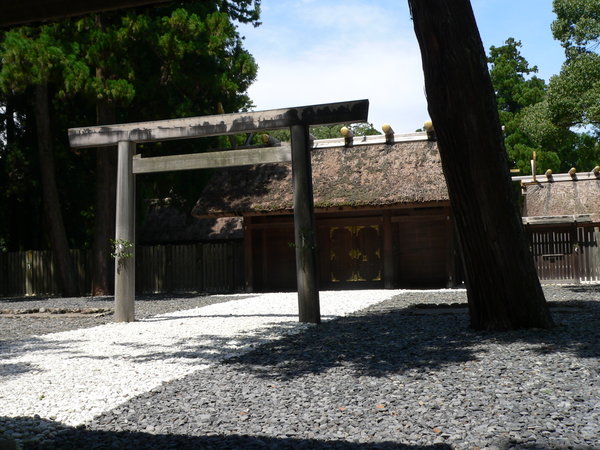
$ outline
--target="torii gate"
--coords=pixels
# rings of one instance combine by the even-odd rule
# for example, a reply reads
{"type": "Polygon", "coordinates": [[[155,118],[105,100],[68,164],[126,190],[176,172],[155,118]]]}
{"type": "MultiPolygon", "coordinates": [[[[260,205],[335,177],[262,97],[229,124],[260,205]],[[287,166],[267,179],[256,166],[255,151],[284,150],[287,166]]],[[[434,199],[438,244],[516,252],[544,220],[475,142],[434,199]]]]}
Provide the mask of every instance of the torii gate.
{"type": "MultiPolygon", "coordinates": [[[[344,102],[253,112],[215,115],[178,119],[68,129],[71,148],[118,146],[117,192],[116,207],[116,241],[135,243],[135,174],[154,172],[235,166],[292,161],[292,167],[297,284],[298,288],[299,322],[320,323],[320,316],[315,228],[309,134],[309,126],[367,121],[369,104],[368,99],[344,102]],[[204,153],[145,158],[135,155],[136,144],[141,143],[276,130],[289,127],[291,134],[291,146],[255,148],[204,153]]],[[[135,244],[130,257],[115,261],[115,322],[134,322],[135,280],[135,244]]]]}

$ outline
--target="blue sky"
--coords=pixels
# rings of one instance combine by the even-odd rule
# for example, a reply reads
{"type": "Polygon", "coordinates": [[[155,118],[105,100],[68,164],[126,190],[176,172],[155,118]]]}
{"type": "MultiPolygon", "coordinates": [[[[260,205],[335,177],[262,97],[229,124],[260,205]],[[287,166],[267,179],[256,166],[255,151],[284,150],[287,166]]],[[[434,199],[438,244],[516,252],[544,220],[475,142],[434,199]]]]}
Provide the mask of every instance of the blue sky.
{"type": "MultiPolygon", "coordinates": [[[[421,126],[428,117],[424,92],[420,55],[406,0],[262,0],[262,25],[257,28],[240,25],[240,32],[245,38],[245,46],[255,58],[259,66],[258,79],[248,92],[259,110],[368,98],[370,102],[369,121],[378,129],[385,123],[390,123],[396,132],[410,132],[421,126]]],[[[550,25],[554,18],[551,0],[471,0],[486,52],[491,45],[500,46],[509,36],[523,42],[522,53],[531,65],[538,65],[538,76],[546,80],[559,72],[564,56],[559,43],[552,38],[550,25]]]]}

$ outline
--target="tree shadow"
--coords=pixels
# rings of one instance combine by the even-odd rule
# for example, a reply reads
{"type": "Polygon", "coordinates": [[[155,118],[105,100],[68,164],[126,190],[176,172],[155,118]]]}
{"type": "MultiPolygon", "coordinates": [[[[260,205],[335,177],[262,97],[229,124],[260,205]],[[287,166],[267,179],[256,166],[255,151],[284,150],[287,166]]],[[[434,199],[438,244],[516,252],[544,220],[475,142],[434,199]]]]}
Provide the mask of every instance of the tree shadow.
{"type": "Polygon", "coordinates": [[[233,434],[229,435],[195,436],[176,434],[154,434],[142,432],[89,430],[84,427],[71,427],[49,420],[24,417],[11,418],[7,417],[0,417],[0,431],[29,430],[15,440],[0,434],[0,449],[20,448],[24,450],[33,449],[60,449],[67,450],[116,448],[121,449],[153,450],[170,449],[186,450],[209,449],[242,449],[247,450],[262,449],[313,449],[318,450],[333,449],[346,450],[363,449],[434,450],[452,449],[449,445],[441,444],[426,446],[405,445],[397,442],[357,443],[340,440],[330,440],[282,438],[233,434]],[[46,436],[42,438],[34,430],[45,431],[46,436]]]}
{"type": "MultiPolygon", "coordinates": [[[[275,323],[263,328],[232,336],[223,336],[200,334],[194,338],[187,338],[179,341],[172,345],[165,345],[157,351],[147,352],[133,356],[121,356],[121,358],[137,363],[142,363],[154,361],[187,360],[191,364],[205,363],[206,364],[227,359],[265,345],[282,336],[288,335],[297,331],[297,323],[291,322],[275,323]]],[[[145,344],[129,343],[125,342],[117,345],[143,352],[145,344]]],[[[223,316],[224,319],[237,316],[223,316]]],[[[126,349],[122,354],[127,354],[126,349]]]]}
{"type": "Polygon", "coordinates": [[[564,286],[564,288],[572,292],[577,293],[589,293],[591,292],[596,293],[600,293],[600,285],[578,284],[574,285],[564,286]]]}
{"type": "MultiPolygon", "coordinates": [[[[31,352],[47,352],[60,353],[62,358],[66,359],[73,358],[86,358],[86,355],[79,351],[73,350],[73,345],[79,341],[73,340],[46,340],[41,337],[29,337],[31,338],[4,341],[0,341],[0,381],[5,380],[11,377],[16,377],[27,374],[44,372],[46,370],[35,363],[27,362],[11,362],[10,360],[31,352]]],[[[93,359],[107,359],[109,358],[93,357],[93,359]]]]}
{"type": "Polygon", "coordinates": [[[584,358],[600,358],[600,310],[596,302],[577,301],[550,305],[558,326],[550,330],[533,329],[504,332],[480,332],[469,329],[469,318],[466,305],[422,306],[399,308],[390,307],[380,311],[367,314],[358,314],[323,323],[316,327],[309,328],[302,333],[286,336],[278,340],[266,343],[251,352],[223,361],[223,364],[237,365],[240,370],[249,370],[261,377],[283,379],[302,377],[307,374],[318,374],[339,366],[350,367],[358,377],[367,376],[381,377],[408,371],[437,371],[447,366],[480,359],[487,350],[482,344],[490,343],[501,344],[524,342],[530,345],[531,350],[540,354],[559,352],[568,352],[584,358]],[[581,327],[582,319],[587,324],[581,327]]]}
{"type": "Polygon", "coordinates": [[[72,347],[77,341],[72,339],[59,341],[55,340],[47,340],[42,337],[29,337],[25,339],[20,339],[0,341],[0,361],[3,361],[0,365],[0,377],[17,374],[22,374],[33,370],[37,370],[34,365],[28,363],[18,364],[6,363],[13,358],[17,358],[23,354],[34,352],[59,352],[65,356],[70,355],[78,355],[81,353],[73,350],[72,347]]]}
{"type": "MultiPolygon", "coordinates": [[[[119,357],[135,363],[154,361],[186,361],[190,364],[207,364],[217,361],[252,371],[262,377],[273,378],[294,378],[309,374],[317,374],[339,366],[350,367],[357,376],[382,376],[409,371],[431,371],[481,358],[486,350],[482,344],[490,342],[504,344],[521,341],[530,344],[530,349],[540,355],[559,352],[569,352],[584,358],[600,358],[600,304],[588,301],[550,302],[551,310],[560,325],[551,330],[520,330],[508,332],[477,332],[469,329],[469,319],[466,304],[400,306],[392,300],[366,314],[357,314],[324,322],[317,326],[309,325],[298,326],[294,320],[270,324],[260,329],[229,336],[205,334],[199,329],[197,336],[162,345],[154,344],[149,348],[143,343],[126,341],[113,344],[124,348],[119,357]],[[128,357],[127,347],[136,351],[128,357]]],[[[4,362],[0,377],[24,374],[38,369],[32,365],[10,365],[10,359],[26,352],[61,352],[65,358],[106,359],[106,356],[89,356],[73,349],[74,340],[46,340],[40,336],[26,339],[0,342],[0,357],[4,362]]],[[[174,315],[173,319],[185,319],[186,315],[174,315]]],[[[233,316],[222,316],[225,322],[228,318],[233,316]]]]}

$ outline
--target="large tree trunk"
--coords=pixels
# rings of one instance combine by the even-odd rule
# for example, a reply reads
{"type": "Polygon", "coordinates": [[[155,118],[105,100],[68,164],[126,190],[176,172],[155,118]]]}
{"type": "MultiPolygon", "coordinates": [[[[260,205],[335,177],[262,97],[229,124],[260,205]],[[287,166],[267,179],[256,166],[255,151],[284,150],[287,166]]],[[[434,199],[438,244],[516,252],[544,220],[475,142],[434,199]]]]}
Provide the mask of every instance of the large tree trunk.
{"type": "Polygon", "coordinates": [[[437,135],[439,149],[464,260],[471,325],[474,329],[502,330],[534,327],[547,328],[553,325],[531,256],[512,187],[494,93],[487,68],[486,57],[469,0],[409,0],[415,31],[421,50],[429,112],[437,135]]]}
{"type": "Polygon", "coordinates": [[[50,126],[47,84],[42,84],[35,87],[34,100],[34,109],[36,122],[38,146],[43,194],[44,211],[48,221],[50,242],[54,253],[61,284],[63,296],[78,296],[78,290],[69,250],[56,181],[51,129],[50,126]]]}
{"type": "MultiPolygon", "coordinates": [[[[95,220],[93,252],[92,295],[108,295],[112,293],[114,288],[114,261],[111,255],[111,245],[110,240],[115,238],[116,200],[117,147],[96,148],[96,187],[95,220]]],[[[96,119],[97,125],[115,124],[116,116],[114,103],[108,100],[99,100],[96,104],[96,119]]],[[[101,15],[96,15],[95,20],[97,28],[104,31],[108,17],[101,15]]],[[[96,67],[96,78],[104,81],[105,75],[101,67],[96,67]]],[[[103,59],[109,58],[106,53],[103,59]]]]}
{"type": "MultiPolygon", "coordinates": [[[[114,276],[114,261],[111,255],[111,248],[110,239],[114,239],[115,234],[116,194],[116,178],[117,156],[116,147],[104,147],[96,149],[96,195],[94,241],[93,246],[93,295],[108,295],[112,293],[114,276]]],[[[100,101],[97,105],[97,124],[102,125],[115,123],[115,109],[113,105],[100,101]]]]}

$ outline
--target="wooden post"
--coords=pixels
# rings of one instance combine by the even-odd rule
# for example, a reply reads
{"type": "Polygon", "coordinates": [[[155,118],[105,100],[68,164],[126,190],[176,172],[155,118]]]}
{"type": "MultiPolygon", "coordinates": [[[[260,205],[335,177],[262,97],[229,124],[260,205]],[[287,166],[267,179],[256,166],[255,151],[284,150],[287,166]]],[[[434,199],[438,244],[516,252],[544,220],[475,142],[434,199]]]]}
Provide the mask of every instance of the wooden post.
{"type": "Polygon", "coordinates": [[[299,322],[321,323],[319,301],[315,222],[312,183],[311,159],[309,147],[309,138],[308,125],[292,125],[291,130],[293,190],[294,204],[294,224],[297,280],[298,286],[299,322]]]}
{"type": "Polygon", "coordinates": [[[117,189],[116,210],[116,234],[115,238],[117,247],[121,244],[131,244],[131,248],[121,246],[121,250],[125,252],[125,257],[117,257],[115,263],[115,322],[129,322],[134,321],[135,275],[135,225],[134,220],[135,214],[135,181],[132,169],[132,158],[135,152],[135,143],[127,141],[119,141],[118,147],[117,189]]]}
{"type": "Polygon", "coordinates": [[[581,267],[582,265],[582,250],[581,245],[578,239],[577,228],[576,222],[572,227],[570,231],[571,253],[572,264],[573,282],[577,284],[581,283],[582,273],[581,267]]]}
{"type": "Polygon", "coordinates": [[[25,280],[25,296],[31,296],[35,295],[34,284],[33,280],[34,274],[33,251],[30,250],[25,252],[26,265],[25,280]]]}

